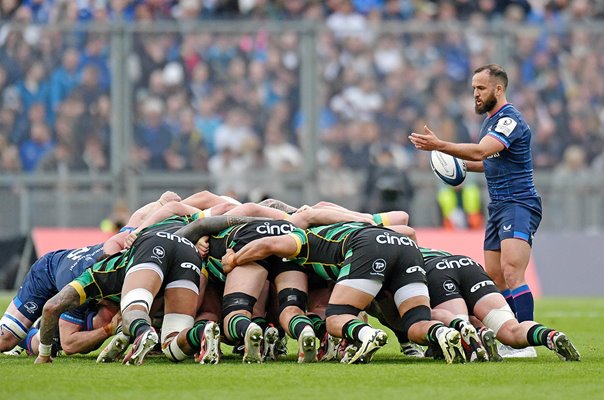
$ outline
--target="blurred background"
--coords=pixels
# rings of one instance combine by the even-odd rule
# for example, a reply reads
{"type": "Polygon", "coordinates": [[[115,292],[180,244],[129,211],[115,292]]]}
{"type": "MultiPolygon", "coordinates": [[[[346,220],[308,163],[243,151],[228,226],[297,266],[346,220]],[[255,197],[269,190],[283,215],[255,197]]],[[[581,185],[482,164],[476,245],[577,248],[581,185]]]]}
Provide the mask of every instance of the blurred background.
{"type": "Polygon", "coordinates": [[[534,132],[532,141],[536,183],[544,203],[544,216],[539,233],[548,239],[543,264],[580,269],[593,258],[559,262],[570,246],[587,257],[581,246],[603,242],[604,212],[604,1],[598,0],[286,0],[1,0],[0,5],[0,250],[0,287],[12,287],[16,266],[37,255],[31,250],[25,254],[34,227],[101,227],[108,232],[120,227],[130,211],[172,189],[183,197],[204,189],[250,202],[273,196],[295,206],[326,200],[360,211],[408,210],[411,226],[476,231],[480,248],[487,197],[484,176],[471,174],[459,188],[444,187],[429,170],[428,153],[416,151],[406,137],[426,124],[443,139],[462,142],[476,141],[483,118],[474,113],[470,80],[474,67],[493,62],[503,65],[509,76],[508,98],[522,113],[534,132]]]}

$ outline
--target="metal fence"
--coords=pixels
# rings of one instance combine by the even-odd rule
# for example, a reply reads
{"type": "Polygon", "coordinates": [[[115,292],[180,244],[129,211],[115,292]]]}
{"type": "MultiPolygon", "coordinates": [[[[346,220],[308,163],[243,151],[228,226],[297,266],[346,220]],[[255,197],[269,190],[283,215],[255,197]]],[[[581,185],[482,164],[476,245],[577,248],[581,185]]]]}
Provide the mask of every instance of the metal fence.
{"type": "MultiPolygon", "coordinates": [[[[595,80],[591,93],[581,93],[590,85],[581,83],[582,78],[598,78],[602,71],[602,26],[577,26],[552,32],[552,27],[487,26],[482,24],[425,26],[386,23],[367,32],[336,32],[310,22],[225,22],[190,24],[28,27],[4,25],[2,52],[18,58],[19,41],[35,32],[38,40],[28,39],[38,61],[47,63],[48,75],[61,64],[66,48],[78,49],[93,68],[88,80],[107,78],[106,87],[91,85],[48,106],[53,115],[45,120],[68,151],[85,159],[79,168],[55,155],[30,173],[3,167],[0,179],[0,235],[24,234],[35,226],[94,226],[111,214],[117,199],[124,199],[131,209],[154,199],[165,190],[174,190],[184,196],[205,189],[253,200],[269,195],[297,205],[328,199],[356,209],[378,212],[379,204],[371,199],[380,151],[388,147],[391,168],[409,176],[415,190],[409,204],[404,203],[416,226],[437,226],[440,222],[436,195],[439,185],[429,170],[426,155],[415,152],[406,140],[408,133],[427,123],[450,140],[474,140],[481,117],[472,115],[470,83],[471,66],[495,61],[507,66],[511,79],[510,98],[523,112],[535,131],[536,181],[544,201],[545,215],[542,225],[545,229],[602,230],[604,223],[601,211],[604,204],[603,173],[588,167],[599,155],[602,123],[591,118],[604,110],[604,99],[595,80]],[[140,132],[156,118],[180,128],[187,123],[183,107],[199,117],[206,95],[216,101],[223,122],[232,109],[242,109],[256,140],[240,169],[230,167],[221,150],[212,149],[207,142],[192,155],[189,141],[167,155],[161,147],[158,166],[153,164],[155,149],[144,148],[162,142],[162,134],[144,141],[140,132]],[[579,113],[589,124],[591,141],[577,139],[560,126],[561,113],[567,121],[585,103],[591,113],[579,113]],[[284,150],[279,141],[292,145],[300,154],[300,161],[275,168],[264,151],[276,136],[275,152],[284,150]],[[564,149],[579,144],[587,160],[576,173],[564,173],[564,149]],[[595,61],[593,76],[583,77],[584,70],[572,63],[580,60],[595,61]],[[563,46],[570,60],[540,59],[540,54],[551,55],[563,46]],[[212,78],[197,84],[195,79],[199,65],[209,68],[212,78]],[[573,55],[592,42],[596,60],[573,55]],[[560,95],[555,79],[564,81],[566,97],[560,95]],[[185,100],[177,98],[181,86],[187,88],[185,100]],[[68,121],[71,128],[62,133],[61,122],[68,121]],[[379,101],[374,105],[369,101],[374,93],[379,101]],[[76,111],[83,102],[85,107],[80,116],[76,111]],[[522,85],[532,77],[536,85],[522,85]],[[101,150],[105,160],[93,158],[101,150]],[[574,83],[574,93],[567,88],[574,83]]],[[[482,178],[477,179],[485,203],[486,194],[482,178]]],[[[175,147],[173,136],[165,147],[175,147]]],[[[9,106],[4,95],[3,109],[9,106]]]]}

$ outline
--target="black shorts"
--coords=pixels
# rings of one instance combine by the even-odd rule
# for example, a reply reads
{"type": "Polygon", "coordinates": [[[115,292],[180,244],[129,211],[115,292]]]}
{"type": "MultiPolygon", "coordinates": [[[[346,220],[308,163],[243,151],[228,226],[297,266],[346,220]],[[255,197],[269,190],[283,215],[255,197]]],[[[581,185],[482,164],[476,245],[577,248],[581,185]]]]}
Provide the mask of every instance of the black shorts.
{"type": "Polygon", "coordinates": [[[129,263],[129,268],[139,264],[150,263],[157,264],[164,275],[163,286],[172,282],[184,280],[191,281],[198,287],[200,280],[202,260],[194,244],[186,239],[168,232],[159,231],[154,234],[142,238],[131,256],[129,263]]]}
{"type": "Polygon", "coordinates": [[[360,231],[351,238],[349,243],[346,247],[346,256],[338,278],[338,282],[347,279],[365,279],[381,281],[383,288],[395,293],[398,289],[411,283],[427,283],[422,255],[414,241],[403,235],[387,229],[373,228],[368,228],[360,231]]]}
{"type": "Polygon", "coordinates": [[[451,299],[462,298],[464,299],[471,314],[478,300],[491,293],[499,293],[498,289],[492,280],[486,273],[481,265],[470,257],[458,255],[444,257],[439,257],[428,261],[426,264],[428,283],[431,305],[433,308],[442,303],[451,299]]]}
{"type": "Polygon", "coordinates": [[[157,232],[157,234],[147,236],[136,242],[136,246],[125,253],[116,254],[102,261],[87,269],[77,278],[70,285],[78,291],[83,299],[94,299],[105,298],[119,303],[123,284],[129,269],[134,266],[146,263],[151,263],[158,266],[163,275],[162,291],[167,284],[182,280],[190,281],[197,287],[199,286],[202,261],[196,249],[191,242],[165,232],[157,232]]]}

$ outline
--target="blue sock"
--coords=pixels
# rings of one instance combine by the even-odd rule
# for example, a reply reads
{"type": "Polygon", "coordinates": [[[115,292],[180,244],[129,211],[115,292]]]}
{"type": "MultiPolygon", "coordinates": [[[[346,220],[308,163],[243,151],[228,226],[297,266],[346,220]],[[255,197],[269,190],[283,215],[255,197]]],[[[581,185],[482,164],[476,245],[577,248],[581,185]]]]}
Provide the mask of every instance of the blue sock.
{"type": "Polygon", "coordinates": [[[512,290],[512,294],[513,300],[516,306],[516,315],[519,322],[528,321],[534,320],[534,301],[532,293],[528,285],[526,284],[512,290]]]}
{"type": "Polygon", "coordinates": [[[512,291],[508,288],[501,292],[501,293],[510,307],[515,316],[516,314],[516,307],[513,296],[512,295],[512,291]]]}
{"type": "Polygon", "coordinates": [[[29,352],[33,352],[31,345],[32,339],[39,330],[40,329],[34,328],[32,327],[28,332],[26,337],[24,339],[20,341],[18,345],[23,348],[29,351],[29,352]]]}

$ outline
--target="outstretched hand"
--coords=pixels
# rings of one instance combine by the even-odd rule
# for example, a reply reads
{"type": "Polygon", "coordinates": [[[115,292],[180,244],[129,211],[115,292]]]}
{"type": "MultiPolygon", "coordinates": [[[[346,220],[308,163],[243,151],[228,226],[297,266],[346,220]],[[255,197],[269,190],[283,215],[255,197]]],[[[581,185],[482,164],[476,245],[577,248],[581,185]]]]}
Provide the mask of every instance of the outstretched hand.
{"type": "Polygon", "coordinates": [[[202,236],[196,243],[195,245],[198,251],[198,252],[202,258],[206,258],[208,256],[210,244],[209,243],[209,236],[205,235],[207,236],[202,236]]]}
{"type": "Polygon", "coordinates": [[[422,150],[428,151],[433,150],[439,150],[440,146],[440,139],[424,124],[423,133],[418,133],[414,132],[409,136],[409,140],[414,144],[417,149],[422,150]]]}

